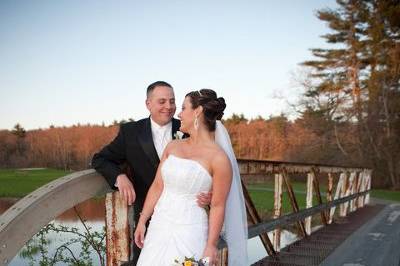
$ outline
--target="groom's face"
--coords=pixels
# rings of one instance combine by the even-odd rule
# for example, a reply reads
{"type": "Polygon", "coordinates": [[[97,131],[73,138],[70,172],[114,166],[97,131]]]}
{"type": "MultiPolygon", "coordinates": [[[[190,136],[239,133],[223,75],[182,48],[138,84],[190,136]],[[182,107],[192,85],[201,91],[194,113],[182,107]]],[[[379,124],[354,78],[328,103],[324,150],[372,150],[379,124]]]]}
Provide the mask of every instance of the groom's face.
{"type": "Polygon", "coordinates": [[[165,86],[158,86],[154,88],[154,89],[146,100],[146,105],[150,113],[152,118],[156,123],[160,125],[164,125],[170,122],[175,113],[176,109],[174,92],[172,88],[165,86]]]}

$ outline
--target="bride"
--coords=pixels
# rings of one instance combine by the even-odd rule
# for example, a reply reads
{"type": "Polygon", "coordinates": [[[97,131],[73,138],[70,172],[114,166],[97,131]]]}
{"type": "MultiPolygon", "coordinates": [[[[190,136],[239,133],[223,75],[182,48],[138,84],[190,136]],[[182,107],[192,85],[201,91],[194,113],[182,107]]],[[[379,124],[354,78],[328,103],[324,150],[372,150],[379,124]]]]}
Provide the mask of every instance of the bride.
{"type": "Polygon", "coordinates": [[[203,89],[188,93],[184,100],[181,113],[177,116],[181,119],[181,131],[191,136],[190,137],[170,142],[163,153],[154,181],[150,188],[134,234],[136,245],[142,249],[137,265],[172,265],[175,259],[182,260],[186,257],[193,257],[197,260],[204,258],[209,258],[210,265],[215,265],[217,254],[217,245],[220,235],[225,239],[228,245],[228,266],[241,266],[248,265],[247,258],[247,221],[238,166],[232,148],[229,136],[225,128],[220,121],[226,106],[224,98],[218,97],[213,90],[203,89]],[[209,214],[196,204],[196,195],[200,192],[212,190],[209,214]],[[146,232],[146,222],[151,218],[147,233],[146,232]]]}

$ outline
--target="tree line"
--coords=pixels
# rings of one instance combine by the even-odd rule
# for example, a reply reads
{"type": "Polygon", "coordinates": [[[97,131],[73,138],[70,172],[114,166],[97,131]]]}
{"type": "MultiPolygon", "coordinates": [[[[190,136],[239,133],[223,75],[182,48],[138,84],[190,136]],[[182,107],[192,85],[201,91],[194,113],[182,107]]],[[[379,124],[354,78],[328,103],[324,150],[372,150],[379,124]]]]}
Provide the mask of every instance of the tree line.
{"type": "MultiPolygon", "coordinates": [[[[348,166],[360,165],[373,168],[373,164],[363,164],[353,147],[357,145],[357,139],[353,133],[356,132],[356,126],[350,123],[346,124],[326,120],[324,116],[315,112],[305,113],[292,122],[283,114],[266,118],[260,116],[254,119],[248,119],[242,114],[234,114],[223,121],[231,137],[235,153],[238,158],[249,159],[318,163],[348,166]],[[350,154],[345,156],[338,145],[338,141],[350,154]],[[332,130],[336,126],[336,131],[332,130]]],[[[116,136],[119,126],[115,123],[111,125],[78,125],[67,127],[53,127],[46,129],[25,131],[18,123],[13,130],[0,130],[0,168],[48,167],[69,170],[80,170],[90,168],[90,162],[93,155],[116,136]]],[[[377,185],[382,186],[392,186],[387,178],[384,167],[373,175],[378,180],[377,185]]]]}

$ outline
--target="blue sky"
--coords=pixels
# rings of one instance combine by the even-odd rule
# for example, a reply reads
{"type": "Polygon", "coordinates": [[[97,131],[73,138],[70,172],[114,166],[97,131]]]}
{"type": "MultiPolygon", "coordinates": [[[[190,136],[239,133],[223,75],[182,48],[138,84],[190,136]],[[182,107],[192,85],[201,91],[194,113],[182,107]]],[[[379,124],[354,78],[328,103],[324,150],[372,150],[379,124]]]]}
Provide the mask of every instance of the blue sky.
{"type": "Polygon", "coordinates": [[[327,27],[314,16],[317,9],[336,6],[334,0],[270,1],[207,1],[184,0],[176,1],[96,1],[52,0],[44,1],[1,0],[0,8],[0,129],[10,129],[18,122],[27,129],[46,128],[52,124],[59,126],[80,123],[111,123],[114,119],[141,118],[148,115],[144,103],[146,86],[155,80],[165,80],[174,86],[179,109],[186,92],[203,88],[212,88],[225,98],[228,106],[225,113],[227,117],[234,113],[241,113],[250,118],[259,115],[266,117],[289,111],[287,101],[295,101],[301,91],[293,85],[293,73],[298,70],[300,62],[311,58],[310,48],[326,46],[320,36],[328,31],[327,27]]]}

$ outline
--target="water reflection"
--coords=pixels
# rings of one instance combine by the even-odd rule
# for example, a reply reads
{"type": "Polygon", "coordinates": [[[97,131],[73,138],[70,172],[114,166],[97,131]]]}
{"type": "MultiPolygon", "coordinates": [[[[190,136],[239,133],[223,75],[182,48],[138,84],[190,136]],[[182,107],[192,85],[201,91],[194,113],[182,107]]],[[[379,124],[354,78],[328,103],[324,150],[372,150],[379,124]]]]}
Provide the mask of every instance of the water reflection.
{"type": "Polygon", "coordinates": [[[14,266],[21,265],[104,265],[105,255],[104,225],[100,222],[90,223],[85,223],[90,229],[91,234],[90,241],[85,236],[85,229],[83,224],[75,223],[61,223],[54,221],[44,228],[47,229],[42,233],[40,232],[25,245],[9,264],[14,266]],[[96,250],[89,242],[93,241],[100,250],[96,250]]]}
{"type": "MultiPolygon", "coordinates": [[[[105,212],[105,206],[104,204],[105,200],[103,196],[102,198],[98,198],[90,199],[79,204],[75,206],[82,218],[90,222],[104,222],[105,212]]],[[[78,222],[79,219],[74,210],[74,208],[71,208],[60,215],[54,220],[61,222],[78,222]]],[[[0,215],[3,213],[20,199],[16,198],[0,198],[0,215]]]]}
{"type": "MultiPolygon", "coordinates": [[[[92,222],[102,222],[104,225],[105,217],[105,201],[104,197],[102,198],[90,199],[76,206],[77,210],[83,219],[92,222]]],[[[73,208],[71,208],[56,218],[56,221],[65,222],[79,222],[79,219],[75,212],[73,208]]]]}
{"type": "MultiPolygon", "coordinates": [[[[14,266],[25,265],[77,265],[75,262],[79,260],[80,265],[102,265],[101,261],[105,259],[105,234],[104,221],[105,213],[104,198],[96,198],[84,202],[64,212],[35,235],[19,252],[8,265],[14,266]]],[[[0,215],[19,200],[15,198],[0,198],[0,215]]]]}
{"type": "Polygon", "coordinates": [[[0,216],[3,213],[20,199],[16,198],[0,198],[0,216]]]}
{"type": "MultiPolygon", "coordinates": [[[[59,216],[51,223],[56,228],[76,228],[82,235],[87,231],[77,215],[77,212],[85,222],[85,223],[100,239],[102,234],[104,235],[105,217],[105,211],[104,198],[97,198],[88,200],[66,211],[59,216]]],[[[46,239],[49,243],[47,245],[46,256],[52,258],[59,247],[68,243],[73,243],[68,247],[73,253],[79,255],[82,251],[82,245],[73,241],[77,236],[70,232],[58,232],[49,230],[46,235],[46,239]]],[[[248,241],[248,252],[251,264],[267,256],[265,249],[259,238],[255,237],[248,241]]],[[[37,254],[31,258],[23,258],[24,253],[30,247],[26,245],[14,258],[10,263],[9,266],[30,265],[36,265],[36,263],[31,264],[31,260],[39,261],[41,254],[37,254]]],[[[283,247],[297,240],[297,235],[283,229],[281,237],[281,246],[283,247]]],[[[19,199],[0,198],[0,214],[13,205],[19,199]]],[[[88,262],[91,260],[93,265],[100,265],[100,260],[96,251],[91,247],[89,254],[88,262]]],[[[55,265],[65,265],[65,263],[56,263],[55,265]]],[[[272,231],[268,235],[272,240],[272,231]]],[[[105,239],[102,241],[105,246],[105,239]]]]}
{"type": "MultiPolygon", "coordinates": [[[[250,263],[254,263],[260,260],[268,255],[259,237],[256,237],[248,240],[248,249],[249,261],[250,263]]],[[[282,230],[281,233],[281,248],[282,248],[298,240],[298,236],[295,234],[291,232],[286,230],[282,230]]],[[[273,238],[272,231],[267,234],[272,241],[273,238]]]]}

